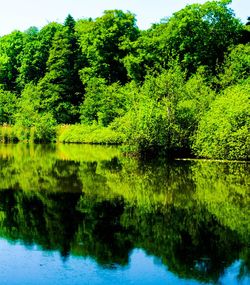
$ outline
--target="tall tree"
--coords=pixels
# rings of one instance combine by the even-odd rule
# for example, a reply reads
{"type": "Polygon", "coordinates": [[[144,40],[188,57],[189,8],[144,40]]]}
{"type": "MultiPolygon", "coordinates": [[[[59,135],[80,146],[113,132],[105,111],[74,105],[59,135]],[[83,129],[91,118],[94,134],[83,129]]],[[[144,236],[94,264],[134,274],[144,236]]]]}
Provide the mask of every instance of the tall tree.
{"type": "Polygon", "coordinates": [[[11,91],[15,91],[17,86],[16,85],[16,81],[18,74],[18,69],[20,66],[20,58],[19,56],[23,49],[23,33],[22,33],[18,31],[15,31],[10,34],[0,38],[0,86],[1,84],[4,89],[11,91]]]}
{"type": "Polygon", "coordinates": [[[139,34],[134,15],[129,12],[125,13],[119,10],[112,10],[108,11],[105,11],[103,16],[94,20],[85,20],[77,22],[76,29],[81,47],[83,56],[87,62],[87,66],[81,70],[81,74],[83,82],[88,81],[88,78],[95,77],[100,77],[105,79],[108,83],[112,83],[118,81],[123,84],[128,81],[127,71],[123,61],[124,57],[128,54],[129,47],[130,49],[129,43],[136,40],[139,34]]]}
{"type": "Polygon", "coordinates": [[[43,79],[39,82],[38,86],[42,93],[43,103],[43,107],[48,110],[52,110],[58,123],[73,123],[77,121],[79,117],[78,110],[78,106],[82,100],[81,97],[82,92],[81,87],[81,83],[77,72],[78,72],[76,61],[77,56],[75,47],[74,32],[71,28],[72,27],[64,25],[55,34],[49,54],[48,60],[46,64],[46,73],[43,79]]]}
{"type": "Polygon", "coordinates": [[[169,21],[167,27],[162,39],[166,43],[164,47],[166,56],[179,57],[181,63],[183,67],[188,69],[190,72],[194,72],[201,65],[208,65],[213,71],[218,63],[223,61],[224,54],[230,46],[239,42],[241,32],[244,26],[234,16],[233,10],[228,7],[232,0],[209,1],[202,5],[198,4],[189,5],[185,8],[174,14],[169,21]]]}
{"type": "Polygon", "coordinates": [[[76,23],[73,17],[69,14],[65,20],[64,25],[67,29],[67,33],[70,45],[70,48],[72,52],[70,56],[69,57],[69,65],[70,63],[69,70],[71,83],[69,87],[71,88],[70,93],[72,94],[72,98],[71,99],[73,104],[78,106],[81,102],[82,101],[83,85],[80,79],[79,74],[79,70],[84,67],[84,62],[81,54],[81,50],[78,42],[76,37],[75,26],[76,23]]]}
{"type": "Polygon", "coordinates": [[[142,35],[137,42],[135,52],[130,55],[127,59],[127,65],[132,78],[141,78],[141,74],[148,70],[157,70],[168,67],[168,63],[173,59],[178,59],[183,68],[188,70],[189,75],[196,72],[197,68],[202,65],[208,66],[211,71],[214,72],[218,63],[222,62],[224,58],[224,54],[231,45],[238,44],[241,39],[242,32],[244,28],[238,19],[235,18],[232,10],[228,5],[232,2],[229,0],[207,2],[204,4],[194,4],[186,6],[185,8],[173,14],[173,16],[160,24],[153,25],[151,29],[142,35]]]}
{"type": "Polygon", "coordinates": [[[62,25],[55,23],[51,23],[43,27],[40,32],[35,28],[30,29],[24,33],[24,47],[22,51],[19,56],[21,65],[18,70],[19,74],[17,80],[18,85],[20,90],[23,90],[26,84],[31,82],[35,84],[45,75],[46,69],[46,63],[48,59],[49,55],[49,51],[51,47],[54,36],[56,32],[62,25]]]}

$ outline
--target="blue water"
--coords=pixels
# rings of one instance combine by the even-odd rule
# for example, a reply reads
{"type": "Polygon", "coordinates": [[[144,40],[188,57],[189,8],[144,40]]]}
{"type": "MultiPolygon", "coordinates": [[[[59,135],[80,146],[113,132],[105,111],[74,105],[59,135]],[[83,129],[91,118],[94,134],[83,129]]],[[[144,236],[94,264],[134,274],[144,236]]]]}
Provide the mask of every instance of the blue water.
{"type": "MultiPolygon", "coordinates": [[[[90,258],[83,258],[70,255],[66,260],[56,251],[44,251],[36,246],[25,246],[19,243],[11,243],[1,238],[0,243],[0,275],[1,285],[19,284],[31,285],[37,284],[44,285],[59,285],[108,284],[117,284],[122,285],[135,284],[150,285],[157,284],[161,285],[166,284],[193,285],[202,284],[194,280],[182,279],[172,273],[155,257],[148,255],[141,249],[135,249],[131,252],[130,257],[129,265],[124,267],[114,266],[114,268],[104,268],[99,266],[95,261],[90,258]]],[[[228,285],[233,284],[250,285],[250,276],[246,276],[240,280],[238,278],[241,262],[236,260],[226,271],[220,279],[218,283],[228,285]]]]}

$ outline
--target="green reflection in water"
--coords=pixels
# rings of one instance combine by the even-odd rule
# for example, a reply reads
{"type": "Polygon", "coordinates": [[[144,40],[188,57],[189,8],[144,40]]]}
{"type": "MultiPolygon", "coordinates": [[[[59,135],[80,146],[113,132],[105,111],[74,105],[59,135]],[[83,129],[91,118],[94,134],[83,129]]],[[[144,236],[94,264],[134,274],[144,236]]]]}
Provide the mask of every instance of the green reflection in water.
{"type": "Polygon", "coordinates": [[[35,243],[48,250],[59,250],[65,259],[69,254],[84,256],[90,256],[103,266],[111,268],[128,264],[130,251],[134,248],[141,248],[150,254],[157,256],[173,272],[183,278],[193,278],[205,282],[216,282],[226,269],[236,260],[242,260],[239,279],[250,273],[250,187],[249,163],[222,163],[198,161],[177,161],[171,162],[163,160],[147,162],[123,156],[118,148],[86,145],[27,145],[23,144],[9,145],[1,144],[0,151],[0,236],[14,242],[20,240],[28,246],[35,243]]]}

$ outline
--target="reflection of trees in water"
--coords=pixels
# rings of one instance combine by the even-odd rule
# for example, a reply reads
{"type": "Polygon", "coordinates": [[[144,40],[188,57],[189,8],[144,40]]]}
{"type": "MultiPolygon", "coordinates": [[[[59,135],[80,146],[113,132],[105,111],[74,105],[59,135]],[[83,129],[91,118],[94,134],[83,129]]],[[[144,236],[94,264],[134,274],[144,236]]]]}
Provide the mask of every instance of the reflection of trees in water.
{"type": "MultiPolygon", "coordinates": [[[[139,208],[126,206],[121,198],[99,201],[98,197],[76,194],[63,193],[57,194],[40,194],[40,196],[29,196],[21,191],[1,191],[0,200],[1,209],[5,216],[1,220],[1,235],[12,240],[21,240],[28,245],[36,243],[48,250],[59,250],[64,257],[70,254],[93,257],[100,265],[111,267],[115,265],[127,265],[129,254],[133,248],[143,248],[148,253],[159,257],[163,263],[167,265],[169,270],[184,278],[194,278],[204,281],[216,281],[228,266],[240,258],[247,257],[249,253],[237,234],[219,224],[213,216],[203,208],[195,206],[189,209],[183,209],[170,206],[163,212],[159,210],[151,213],[147,212],[143,213],[139,208]]],[[[246,274],[249,269],[246,258],[241,274],[246,274]]]]}
{"type": "Polygon", "coordinates": [[[0,205],[0,235],[14,241],[21,240],[27,245],[36,244],[47,250],[59,250],[64,257],[70,254],[82,256],[90,256],[103,266],[111,268],[128,264],[130,251],[138,247],[158,257],[173,272],[184,278],[195,278],[202,281],[217,281],[228,266],[238,259],[243,260],[239,274],[239,278],[250,272],[249,255],[249,208],[248,171],[245,164],[223,164],[192,162],[141,162],[123,157],[105,155],[105,160],[59,160],[52,151],[47,155],[34,156],[26,153],[27,157],[21,162],[19,156],[1,160],[0,205]]]}
{"type": "Polygon", "coordinates": [[[60,195],[41,193],[37,196],[33,195],[30,196],[21,191],[9,190],[0,192],[0,204],[3,215],[2,215],[0,232],[2,236],[6,237],[11,240],[20,240],[29,245],[34,243],[39,245],[46,250],[59,250],[63,256],[70,254],[70,243],[74,236],[74,232],[77,230],[80,213],[76,212],[75,209],[76,204],[79,198],[79,194],[60,193],[60,195]]]}
{"type": "Polygon", "coordinates": [[[204,209],[193,207],[188,210],[184,209],[177,209],[170,206],[168,212],[163,215],[159,212],[153,215],[149,214],[143,215],[137,215],[137,219],[130,217],[130,223],[135,223],[133,224],[136,234],[136,246],[146,249],[151,254],[160,257],[163,263],[167,265],[170,271],[177,273],[180,277],[187,278],[194,278],[204,281],[216,281],[224,271],[234,260],[239,259],[239,253],[244,249],[244,245],[239,240],[238,236],[229,229],[222,226],[204,209]]]}

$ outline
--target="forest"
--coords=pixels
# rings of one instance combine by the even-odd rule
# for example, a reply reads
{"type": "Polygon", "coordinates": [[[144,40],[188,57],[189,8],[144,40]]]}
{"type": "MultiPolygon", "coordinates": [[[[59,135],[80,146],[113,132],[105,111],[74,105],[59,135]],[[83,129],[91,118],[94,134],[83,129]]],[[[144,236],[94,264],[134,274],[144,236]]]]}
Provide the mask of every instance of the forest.
{"type": "Polygon", "coordinates": [[[241,160],[250,160],[250,17],[243,23],[235,17],[234,11],[230,7],[231,0],[220,0],[187,6],[170,17],[152,25],[148,30],[140,30],[136,24],[136,17],[133,13],[116,10],[105,11],[101,17],[76,20],[70,15],[61,23],[52,22],[40,29],[32,27],[23,32],[15,31],[0,38],[0,142],[18,141],[82,143],[119,144],[130,145],[140,152],[168,153],[174,156],[192,156],[218,159],[241,160]]]}

